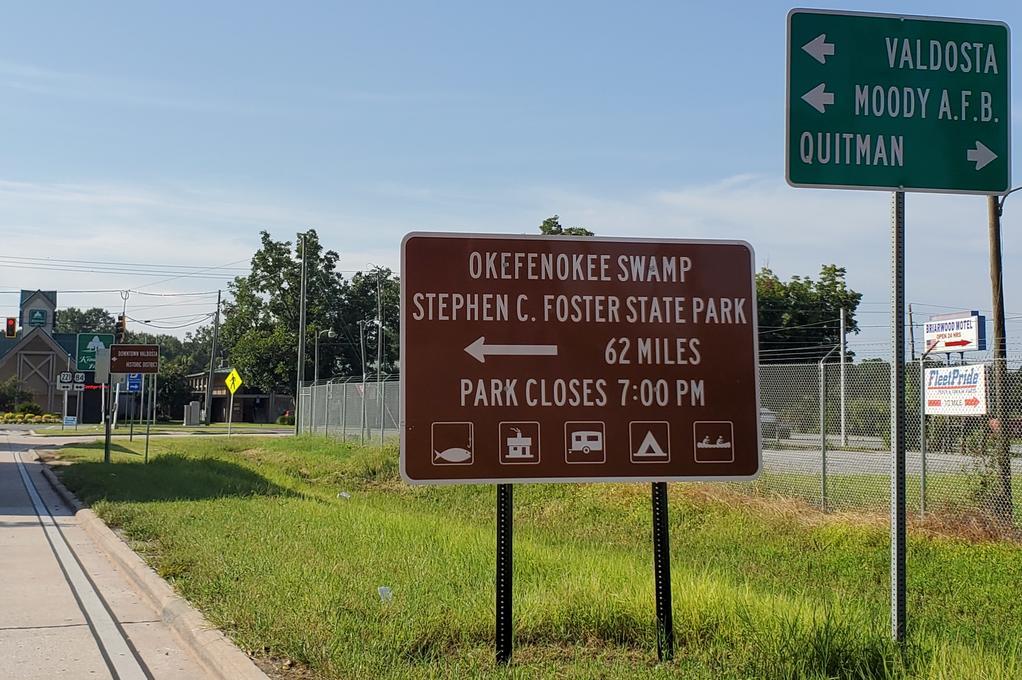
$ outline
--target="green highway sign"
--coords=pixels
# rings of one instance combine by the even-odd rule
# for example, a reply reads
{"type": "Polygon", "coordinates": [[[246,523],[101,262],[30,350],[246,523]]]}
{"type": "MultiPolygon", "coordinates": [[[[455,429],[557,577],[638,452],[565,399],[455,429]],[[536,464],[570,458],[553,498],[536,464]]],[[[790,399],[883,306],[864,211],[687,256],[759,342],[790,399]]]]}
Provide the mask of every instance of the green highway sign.
{"type": "Polygon", "coordinates": [[[48,317],[48,310],[44,309],[30,309],[29,311],[28,326],[39,327],[46,326],[48,317]]]}
{"type": "Polygon", "coordinates": [[[95,371],[96,351],[99,349],[109,349],[114,343],[114,338],[113,334],[94,333],[78,333],[77,338],[76,367],[77,371],[95,371]]]}
{"type": "Polygon", "coordinates": [[[788,13],[786,178],[791,186],[989,194],[1005,193],[1010,187],[1010,152],[1009,29],[1005,23],[995,22],[807,9],[795,9],[788,13]]]}

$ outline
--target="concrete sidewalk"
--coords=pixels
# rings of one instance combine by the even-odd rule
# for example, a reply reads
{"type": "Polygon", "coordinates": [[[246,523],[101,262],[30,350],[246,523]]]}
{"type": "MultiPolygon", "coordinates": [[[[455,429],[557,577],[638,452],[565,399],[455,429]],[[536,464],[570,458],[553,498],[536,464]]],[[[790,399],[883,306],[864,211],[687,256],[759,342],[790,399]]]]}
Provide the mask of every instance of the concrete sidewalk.
{"type": "Polygon", "coordinates": [[[0,643],[0,679],[21,680],[61,678],[110,678],[199,679],[211,677],[124,576],[79,526],[72,510],[54,493],[30,450],[31,439],[13,434],[0,434],[0,643]]]}

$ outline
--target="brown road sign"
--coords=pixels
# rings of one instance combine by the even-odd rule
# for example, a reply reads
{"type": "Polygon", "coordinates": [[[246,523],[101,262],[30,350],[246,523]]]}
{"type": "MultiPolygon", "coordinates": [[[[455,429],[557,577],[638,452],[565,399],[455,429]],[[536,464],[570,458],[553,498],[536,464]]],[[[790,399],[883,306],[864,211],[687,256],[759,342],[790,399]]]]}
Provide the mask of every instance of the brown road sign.
{"type": "Polygon", "coordinates": [[[152,374],[159,373],[160,353],[158,345],[118,344],[113,344],[110,349],[110,373],[147,373],[152,374]]]}
{"type": "Polygon", "coordinates": [[[402,399],[401,474],[410,483],[726,479],[749,479],[760,472],[760,453],[754,252],[746,242],[728,241],[642,240],[470,234],[412,233],[402,242],[401,295],[402,399]]]}

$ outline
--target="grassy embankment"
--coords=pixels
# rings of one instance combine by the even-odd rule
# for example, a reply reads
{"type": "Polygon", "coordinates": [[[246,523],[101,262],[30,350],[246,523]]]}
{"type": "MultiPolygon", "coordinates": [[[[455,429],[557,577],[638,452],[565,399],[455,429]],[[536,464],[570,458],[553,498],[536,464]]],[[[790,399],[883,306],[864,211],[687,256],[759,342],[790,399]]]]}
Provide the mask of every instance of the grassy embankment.
{"type": "Polygon", "coordinates": [[[901,652],[888,641],[888,543],[882,521],[820,515],[800,504],[749,499],[719,486],[672,485],[670,514],[677,661],[655,665],[649,495],[647,485],[525,485],[515,493],[515,664],[507,670],[493,668],[494,487],[408,488],[396,478],[396,450],[347,447],[318,438],[157,440],[150,465],[141,465],[136,446],[118,441],[112,467],[100,464],[101,446],[65,448],[61,457],[77,463],[63,471],[64,480],[108,522],[119,527],[164,577],[243,647],[279,659],[293,659],[316,677],[522,677],[851,678],[855,677],[1014,678],[1022,676],[1022,604],[1016,594],[1022,574],[1022,548],[1015,544],[978,543],[915,534],[909,544],[910,644],[901,652]],[[381,602],[376,587],[391,586],[393,601],[381,602]]]}

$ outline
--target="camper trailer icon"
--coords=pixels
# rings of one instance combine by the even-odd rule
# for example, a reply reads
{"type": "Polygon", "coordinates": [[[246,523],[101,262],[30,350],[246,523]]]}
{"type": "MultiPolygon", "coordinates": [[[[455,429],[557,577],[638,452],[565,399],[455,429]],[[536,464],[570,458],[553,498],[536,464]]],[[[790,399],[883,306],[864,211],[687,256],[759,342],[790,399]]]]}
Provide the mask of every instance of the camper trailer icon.
{"type": "Polygon", "coordinates": [[[565,459],[567,463],[606,463],[605,438],[605,423],[598,421],[591,421],[587,422],[565,422],[565,459]]]}

